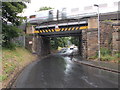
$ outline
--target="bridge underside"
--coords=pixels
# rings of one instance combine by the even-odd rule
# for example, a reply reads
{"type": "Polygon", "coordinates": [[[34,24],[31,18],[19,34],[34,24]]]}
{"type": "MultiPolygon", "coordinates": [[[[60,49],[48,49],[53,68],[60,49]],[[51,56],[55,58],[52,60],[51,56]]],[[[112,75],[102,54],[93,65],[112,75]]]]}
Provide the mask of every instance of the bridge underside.
{"type": "Polygon", "coordinates": [[[65,35],[62,34],[61,36],[59,35],[51,36],[53,35],[49,36],[34,36],[34,42],[33,47],[34,45],[33,50],[33,51],[37,53],[37,55],[41,57],[44,56],[49,55],[51,52],[50,46],[51,48],[50,39],[52,37],[63,37],[71,36],[79,38],[79,41],[76,43],[79,43],[78,50],[79,50],[79,54],[82,58],[82,31],[78,31],[80,32],[77,34],[73,34],[69,35],[65,34],[65,35]]]}
{"type": "Polygon", "coordinates": [[[40,36],[45,37],[62,37],[75,36],[79,36],[81,32],[81,30],[77,30],[79,31],[70,31],[60,32],[56,32],[48,34],[39,34],[40,36]]]}
{"type": "Polygon", "coordinates": [[[88,29],[88,28],[87,24],[83,24],[81,25],[75,25],[63,26],[59,26],[59,28],[52,27],[42,28],[36,28],[36,29],[35,33],[40,36],[47,37],[59,37],[72,36],[76,36],[80,35],[81,31],[81,30],[88,29]]]}

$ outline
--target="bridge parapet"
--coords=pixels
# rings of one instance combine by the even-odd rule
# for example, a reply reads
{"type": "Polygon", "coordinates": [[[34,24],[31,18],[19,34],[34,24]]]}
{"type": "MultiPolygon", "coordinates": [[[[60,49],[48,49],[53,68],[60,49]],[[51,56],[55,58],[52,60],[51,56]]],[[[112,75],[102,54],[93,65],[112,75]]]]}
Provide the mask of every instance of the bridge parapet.
{"type": "Polygon", "coordinates": [[[88,29],[93,29],[98,27],[98,19],[96,18],[89,18],[88,21],[88,29]]]}

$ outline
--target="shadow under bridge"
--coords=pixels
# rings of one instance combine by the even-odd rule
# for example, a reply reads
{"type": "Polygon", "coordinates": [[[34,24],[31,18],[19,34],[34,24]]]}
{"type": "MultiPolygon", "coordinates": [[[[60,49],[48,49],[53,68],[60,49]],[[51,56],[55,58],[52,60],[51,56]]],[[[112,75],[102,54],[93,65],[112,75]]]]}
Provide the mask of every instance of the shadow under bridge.
{"type": "Polygon", "coordinates": [[[75,36],[79,38],[79,47],[78,45],[80,55],[82,56],[82,30],[84,30],[88,29],[88,24],[85,22],[77,23],[79,22],[76,22],[72,23],[65,23],[57,25],[56,24],[54,25],[36,26],[35,29],[35,31],[34,31],[36,39],[37,39],[35,43],[33,44],[36,44],[36,51],[40,56],[44,56],[50,54],[50,38],[53,37],[66,37],[73,36],[73,37],[75,36]]]}

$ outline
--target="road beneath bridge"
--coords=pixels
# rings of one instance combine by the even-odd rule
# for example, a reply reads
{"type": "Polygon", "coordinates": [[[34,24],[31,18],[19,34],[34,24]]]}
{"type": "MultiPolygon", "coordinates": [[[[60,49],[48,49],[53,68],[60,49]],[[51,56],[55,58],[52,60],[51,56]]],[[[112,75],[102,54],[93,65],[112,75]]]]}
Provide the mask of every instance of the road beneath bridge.
{"type": "Polygon", "coordinates": [[[64,57],[57,55],[49,55],[49,56],[41,60],[39,60],[31,64],[27,67],[24,70],[18,77],[13,86],[13,87],[20,88],[118,88],[118,74],[95,68],[87,66],[81,64],[79,65],[74,62],[68,57],[64,57]]]}

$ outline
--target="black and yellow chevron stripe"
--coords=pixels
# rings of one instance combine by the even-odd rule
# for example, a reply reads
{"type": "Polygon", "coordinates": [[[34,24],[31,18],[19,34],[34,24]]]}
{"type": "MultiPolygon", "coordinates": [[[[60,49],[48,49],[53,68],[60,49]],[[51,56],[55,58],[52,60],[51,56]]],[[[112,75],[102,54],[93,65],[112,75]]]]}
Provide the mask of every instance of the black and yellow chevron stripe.
{"type": "Polygon", "coordinates": [[[64,28],[52,29],[45,29],[35,30],[34,33],[44,33],[55,32],[59,32],[68,31],[79,30],[88,29],[88,26],[79,26],[81,27],[78,26],[76,27],[68,27],[64,28]]]}

